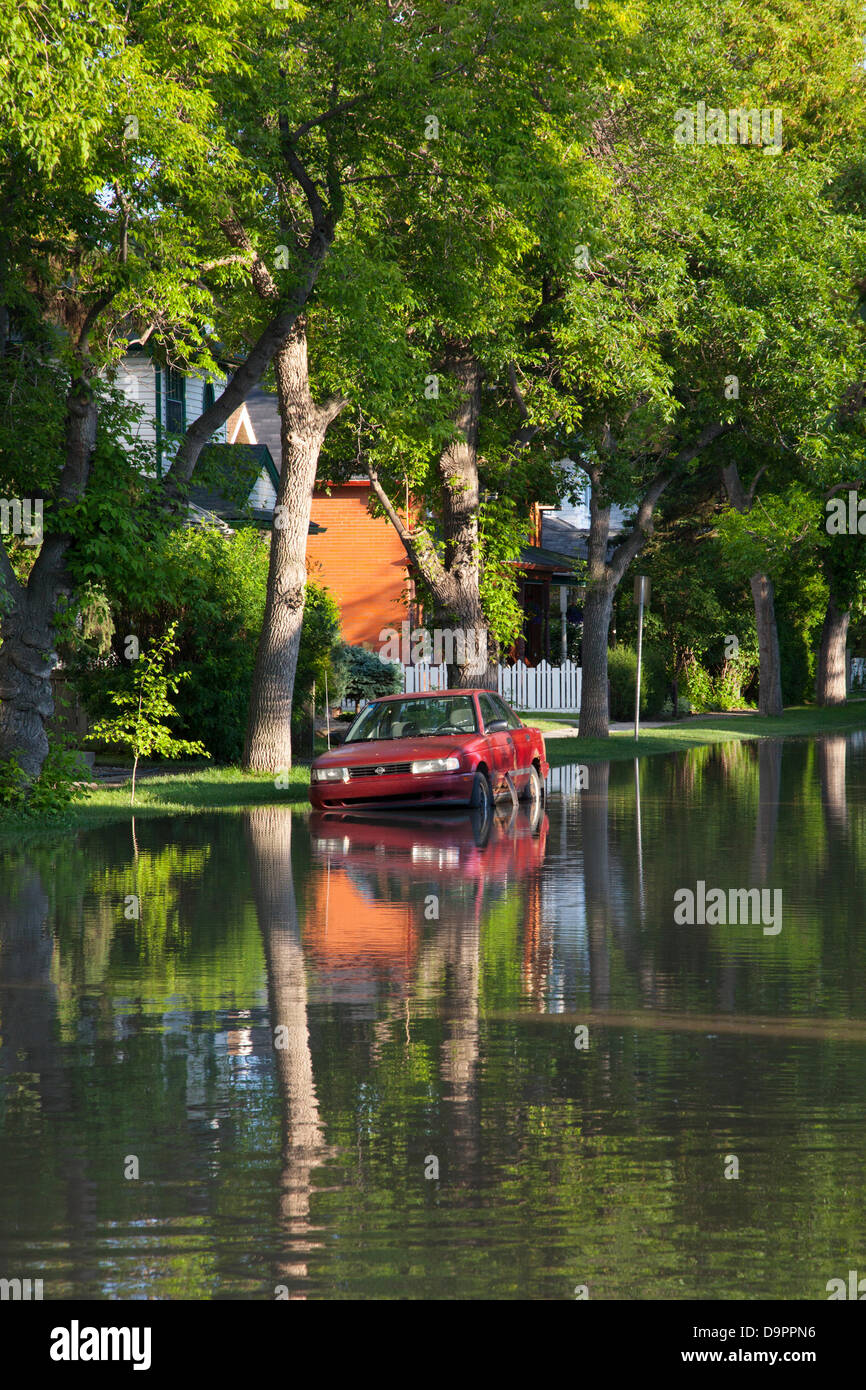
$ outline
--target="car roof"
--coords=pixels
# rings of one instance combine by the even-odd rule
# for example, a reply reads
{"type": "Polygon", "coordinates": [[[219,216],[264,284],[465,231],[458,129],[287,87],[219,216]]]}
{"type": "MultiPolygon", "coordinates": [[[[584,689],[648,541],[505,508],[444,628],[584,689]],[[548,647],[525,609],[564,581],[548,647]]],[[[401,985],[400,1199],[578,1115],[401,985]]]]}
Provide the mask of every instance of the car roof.
{"type": "Polygon", "coordinates": [[[497,693],[481,688],[451,688],[443,690],[436,690],[413,692],[402,694],[395,694],[378,697],[370,703],[387,702],[401,700],[425,698],[437,698],[445,696],[460,696],[482,694],[493,694],[497,693]]]}

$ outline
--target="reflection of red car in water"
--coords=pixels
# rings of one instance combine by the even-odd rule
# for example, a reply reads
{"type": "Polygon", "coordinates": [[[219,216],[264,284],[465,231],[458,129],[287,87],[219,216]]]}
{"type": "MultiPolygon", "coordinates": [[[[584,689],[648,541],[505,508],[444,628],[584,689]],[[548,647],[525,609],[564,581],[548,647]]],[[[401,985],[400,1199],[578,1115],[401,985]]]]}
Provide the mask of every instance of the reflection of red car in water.
{"type": "Polygon", "coordinates": [[[372,969],[407,978],[418,949],[425,924],[424,908],[428,889],[449,900],[467,922],[479,920],[488,887],[502,891],[531,878],[543,862],[549,822],[539,802],[531,807],[494,811],[443,812],[442,816],[404,815],[398,820],[361,812],[314,812],[310,821],[313,879],[310,909],[305,915],[304,940],[318,966],[341,972],[372,969]]]}
{"type": "Polygon", "coordinates": [[[313,860],[330,859],[332,868],[336,863],[379,870],[384,868],[406,880],[437,878],[518,878],[543,864],[549,821],[542,807],[538,805],[506,814],[471,811],[459,815],[452,811],[434,819],[420,816],[401,816],[399,821],[362,813],[342,812],[313,813],[310,824],[313,860]]]}
{"type": "Polygon", "coordinates": [[[429,694],[391,696],[372,702],[358,715],[342,744],[317,758],[312,765],[311,800],[316,809],[374,806],[377,810],[413,805],[438,806],[471,805],[486,816],[495,798],[509,794],[509,782],[517,797],[536,803],[541,800],[543,780],[549,771],[542,732],[525,725],[497,694],[482,690],[453,690],[429,694]]]}

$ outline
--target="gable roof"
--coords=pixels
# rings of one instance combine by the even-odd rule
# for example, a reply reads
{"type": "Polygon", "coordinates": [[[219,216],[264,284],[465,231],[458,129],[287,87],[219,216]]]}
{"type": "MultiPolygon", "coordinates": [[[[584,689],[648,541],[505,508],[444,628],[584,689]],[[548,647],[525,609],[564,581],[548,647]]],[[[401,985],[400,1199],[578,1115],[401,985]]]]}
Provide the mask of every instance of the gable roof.
{"type": "Polygon", "coordinates": [[[277,395],[257,386],[250,392],[245,401],[247,412],[254,429],[255,437],[259,444],[267,447],[277,472],[281,470],[282,460],[280,419],[277,395]]]}
{"type": "MultiPolygon", "coordinates": [[[[273,523],[273,510],[251,507],[249,497],[262,473],[266,473],[277,493],[280,479],[268,448],[264,445],[209,443],[202,451],[195,476],[199,480],[190,487],[189,500],[194,513],[203,513],[227,522],[249,522],[269,526],[273,523]]],[[[309,532],[315,534],[327,529],[310,521],[309,532]]]]}
{"type": "Polygon", "coordinates": [[[239,517],[248,511],[247,500],[263,469],[270,463],[269,473],[275,471],[267,449],[262,445],[210,443],[203,448],[190,491],[190,499],[195,505],[223,516],[234,515],[239,517]]]}

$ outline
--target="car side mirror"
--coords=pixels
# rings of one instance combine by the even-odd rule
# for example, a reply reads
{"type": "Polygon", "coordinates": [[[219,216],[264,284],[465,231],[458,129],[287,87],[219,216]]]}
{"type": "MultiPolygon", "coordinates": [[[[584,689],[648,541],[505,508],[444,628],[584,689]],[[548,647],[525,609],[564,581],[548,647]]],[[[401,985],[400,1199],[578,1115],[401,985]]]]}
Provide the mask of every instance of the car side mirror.
{"type": "Polygon", "coordinates": [[[345,742],[347,730],[331,730],[330,735],[330,739],[331,747],[337,746],[345,742]]]}
{"type": "Polygon", "coordinates": [[[507,721],[503,719],[498,719],[492,721],[486,725],[485,730],[486,733],[492,733],[496,732],[507,731],[508,727],[507,721]]]}

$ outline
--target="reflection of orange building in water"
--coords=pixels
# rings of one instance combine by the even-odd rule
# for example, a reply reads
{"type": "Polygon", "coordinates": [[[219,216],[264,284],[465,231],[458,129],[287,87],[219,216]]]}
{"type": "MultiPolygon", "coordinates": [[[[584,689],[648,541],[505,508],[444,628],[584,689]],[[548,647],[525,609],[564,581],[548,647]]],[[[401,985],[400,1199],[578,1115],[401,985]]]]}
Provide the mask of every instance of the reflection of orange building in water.
{"type": "Polygon", "coordinates": [[[417,903],[374,900],[355,882],[342,862],[322,866],[316,875],[314,890],[303,933],[305,948],[317,965],[330,969],[363,968],[385,971],[405,979],[409,978],[417,953],[419,937],[413,918],[418,916],[417,903]]]}
{"type": "Polygon", "coordinates": [[[526,953],[523,968],[532,993],[537,992],[550,969],[545,957],[550,945],[542,926],[539,869],[544,860],[548,826],[546,814],[521,812],[506,818],[493,816],[480,827],[469,812],[431,816],[412,815],[378,819],[344,813],[315,813],[311,818],[313,874],[303,933],[306,953],[322,971],[387,974],[407,986],[415,968],[425,927],[435,936],[440,904],[442,920],[479,928],[490,888],[521,891],[526,897],[526,953]],[[429,924],[423,915],[428,893],[433,893],[438,912],[429,924]]]}

